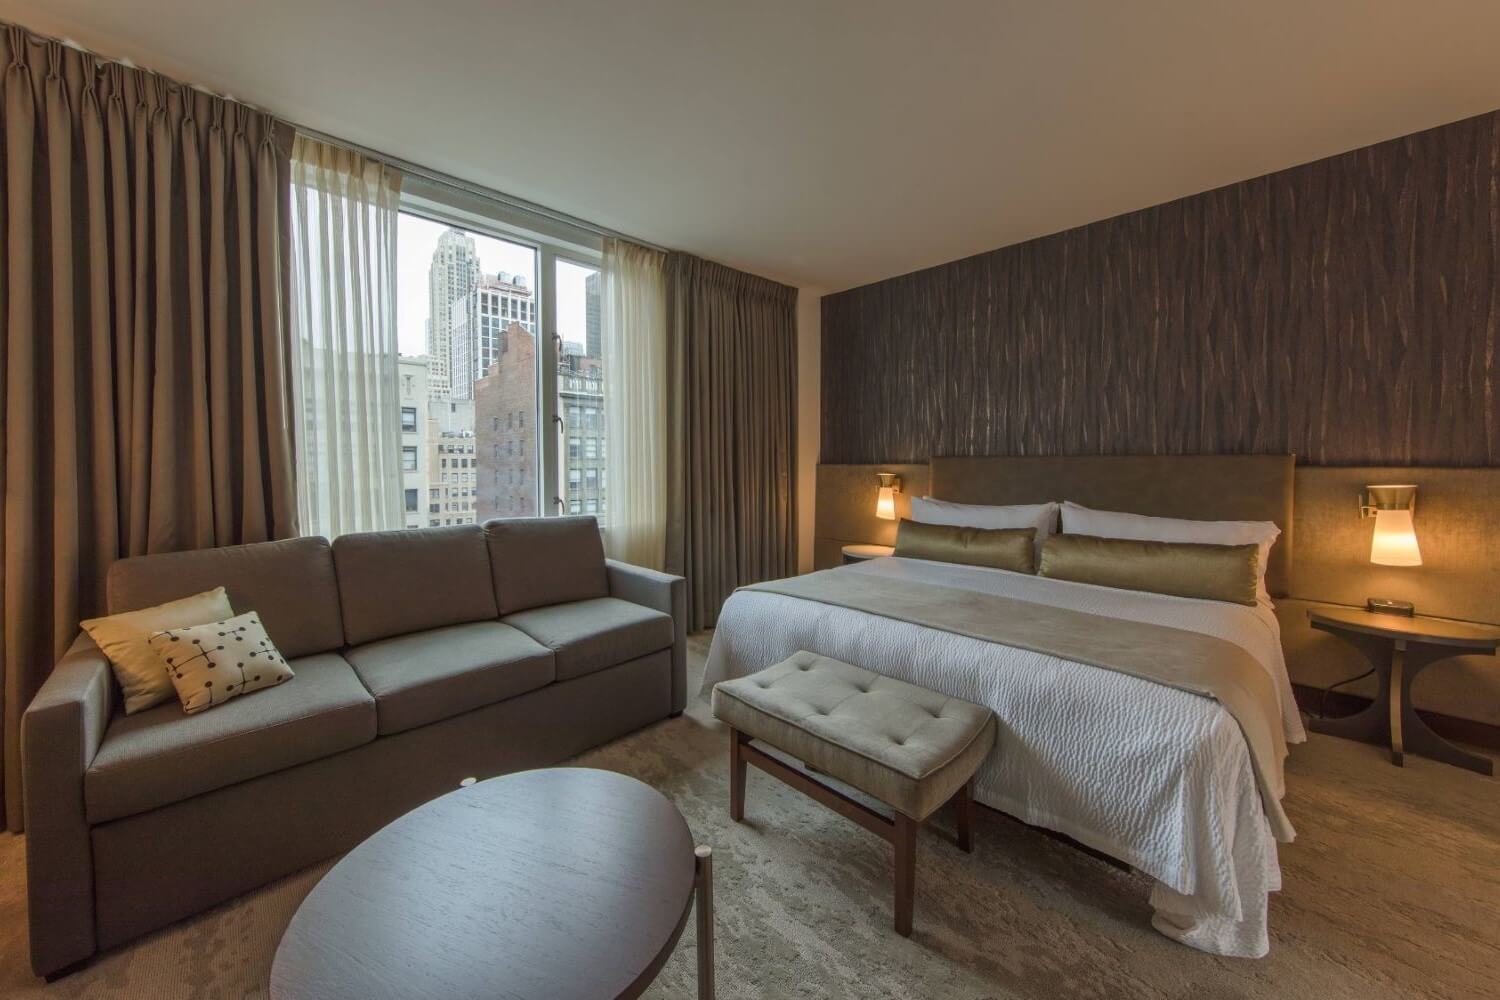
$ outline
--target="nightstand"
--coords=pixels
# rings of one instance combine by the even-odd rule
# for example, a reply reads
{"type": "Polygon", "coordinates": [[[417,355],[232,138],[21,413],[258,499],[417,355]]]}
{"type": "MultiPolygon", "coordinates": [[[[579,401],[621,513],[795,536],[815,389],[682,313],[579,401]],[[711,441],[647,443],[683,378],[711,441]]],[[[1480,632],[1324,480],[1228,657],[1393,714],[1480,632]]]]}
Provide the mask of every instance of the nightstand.
{"type": "Polygon", "coordinates": [[[1410,699],[1411,683],[1422,670],[1434,663],[1457,655],[1494,654],[1500,645],[1500,628],[1445,619],[1375,613],[1355,608],[1309,609],[1310,627],[1334,634],[1354,645],[1366,656],[1379,678],[1379,692],[1370,706],[1353,715],[1336,718],[1311,718],[1311,731],[1390,746],[1392,763],[1401,767],[1406,751],[1493,776],[1493,761],[1487,757],[1469,753],[1436,735],[1414,711],[1410,699]]]}
{"type": "Polygon", "coordinates": [[[845,565],[870,559],[893,555],[893,546],[870,544],[849,544],[842,547],[843,562],[845,565]]]}

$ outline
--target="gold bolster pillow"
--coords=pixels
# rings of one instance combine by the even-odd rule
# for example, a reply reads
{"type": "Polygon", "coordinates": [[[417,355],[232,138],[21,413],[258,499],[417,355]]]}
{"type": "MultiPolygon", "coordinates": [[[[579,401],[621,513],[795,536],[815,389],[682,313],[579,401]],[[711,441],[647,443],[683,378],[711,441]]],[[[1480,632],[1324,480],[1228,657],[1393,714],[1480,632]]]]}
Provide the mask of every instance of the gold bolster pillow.
{"type": "Polygon", "coordinates": [[[894,552],[895,556],[994,568],[1029,574],[1035,574],[1034,542],[1035,529],[987,529],[958,526],[929,524],[903,519],[899,524],[894,552]]]}
{"type": "Polygon", "coordinates": [[[1043,577],[1182,597],[1222,601],[1254,606],[1257,602],[1258,566],[1259,557],[1257,544],[1224,545],[1151,541],[1062,534],[1050,537],[1043,546],[1039,574],[1043,577]]]}

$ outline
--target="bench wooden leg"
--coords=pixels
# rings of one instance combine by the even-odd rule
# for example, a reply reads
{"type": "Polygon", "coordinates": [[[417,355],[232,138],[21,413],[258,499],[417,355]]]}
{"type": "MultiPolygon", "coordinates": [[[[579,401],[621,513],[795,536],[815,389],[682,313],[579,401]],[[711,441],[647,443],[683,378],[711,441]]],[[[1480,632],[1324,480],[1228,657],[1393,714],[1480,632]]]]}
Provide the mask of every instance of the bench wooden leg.
{"type": "Polygon", "coordinates": [[[973,843],[974,805],[972,791],[973,782],[971,778],[955,794],[951,800],[955,808],[956,818],[957,841],[960,849],[968,853],[973,853],[973,843]]]}
{"type": "Polygon", "coordinates": [[[912,931],[915,885],[915,853],[918,822],[898,812],[895,816],[892,842],[894,847],[895,910],[894,926],[897,933],[903,936],[910,936],[912,931]]]}
{"type": "Polygon", "coordinates": [[[744,815],[745,791],[747,764],[743,751],[744,744],[748,741],[746,735],[731,726],[729,730],[730,748],[730,814],[733,822],[742,822],[744,815]]]}

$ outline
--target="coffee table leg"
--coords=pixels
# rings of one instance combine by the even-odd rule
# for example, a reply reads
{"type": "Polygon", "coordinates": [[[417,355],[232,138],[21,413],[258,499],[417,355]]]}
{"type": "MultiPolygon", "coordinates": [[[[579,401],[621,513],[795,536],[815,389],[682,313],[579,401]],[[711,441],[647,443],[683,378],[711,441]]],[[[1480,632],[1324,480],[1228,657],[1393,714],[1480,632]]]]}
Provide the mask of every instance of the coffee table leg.
{"type": "Polygon", "coordinates": [[[698,1000],[714,1000],[715,994],[714,950],[714,926],[712,880],[712,848],[706,845],[699,845],[695,850],[696,882],[695,894],[696,898],[698,975],[698,1000]]]}

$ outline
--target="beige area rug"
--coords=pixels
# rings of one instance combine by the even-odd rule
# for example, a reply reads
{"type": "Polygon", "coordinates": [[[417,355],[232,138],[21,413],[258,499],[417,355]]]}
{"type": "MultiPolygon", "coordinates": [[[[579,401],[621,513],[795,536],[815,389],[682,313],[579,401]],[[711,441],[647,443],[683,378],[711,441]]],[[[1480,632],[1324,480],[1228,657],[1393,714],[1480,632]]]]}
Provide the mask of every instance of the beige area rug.
{"type": "MultiPolygon", "coordinates": [[[[920,842],[915,935],[906,941],[890,932],[890,849],[878,839],[751,769],[746,824],[736,826],[727,817],[726,739],[700,701],[684,717],[659,724],[581,757],[576,764],[618,770],[647,781],[678,802],[698,838],[716,848],[719,996],[726,998],[1263,998],[1320,1000],[1424,997],[1473,998],[1500,996],[1500,786],[1493,780],[1417,758],[1398,770],[1376,749],[1322,736],[1292,751],[1287,806],[1301,836],[1282,852],[1285,890],[1271,899],[1272,953],[1263,960],[1217,959],[1170,942],[1149,929],[1148,881],[988,810],[980,810],[975,855],[964,855],[938,833],[926,830],[920,842]]],[[[263,997],[276,942],[296,907],[327,866],[294,876],[111,953],[50,987],[31,977],[25,958],[23,842],[0,835],[0,997],[120,997],[147,1000],[263,997]]],[[[692,924],[648,997],[694,997],[694,932],[692,924]]],[[[707,637],[694,637],[693,673],[701,672],[707,637]]]]}

